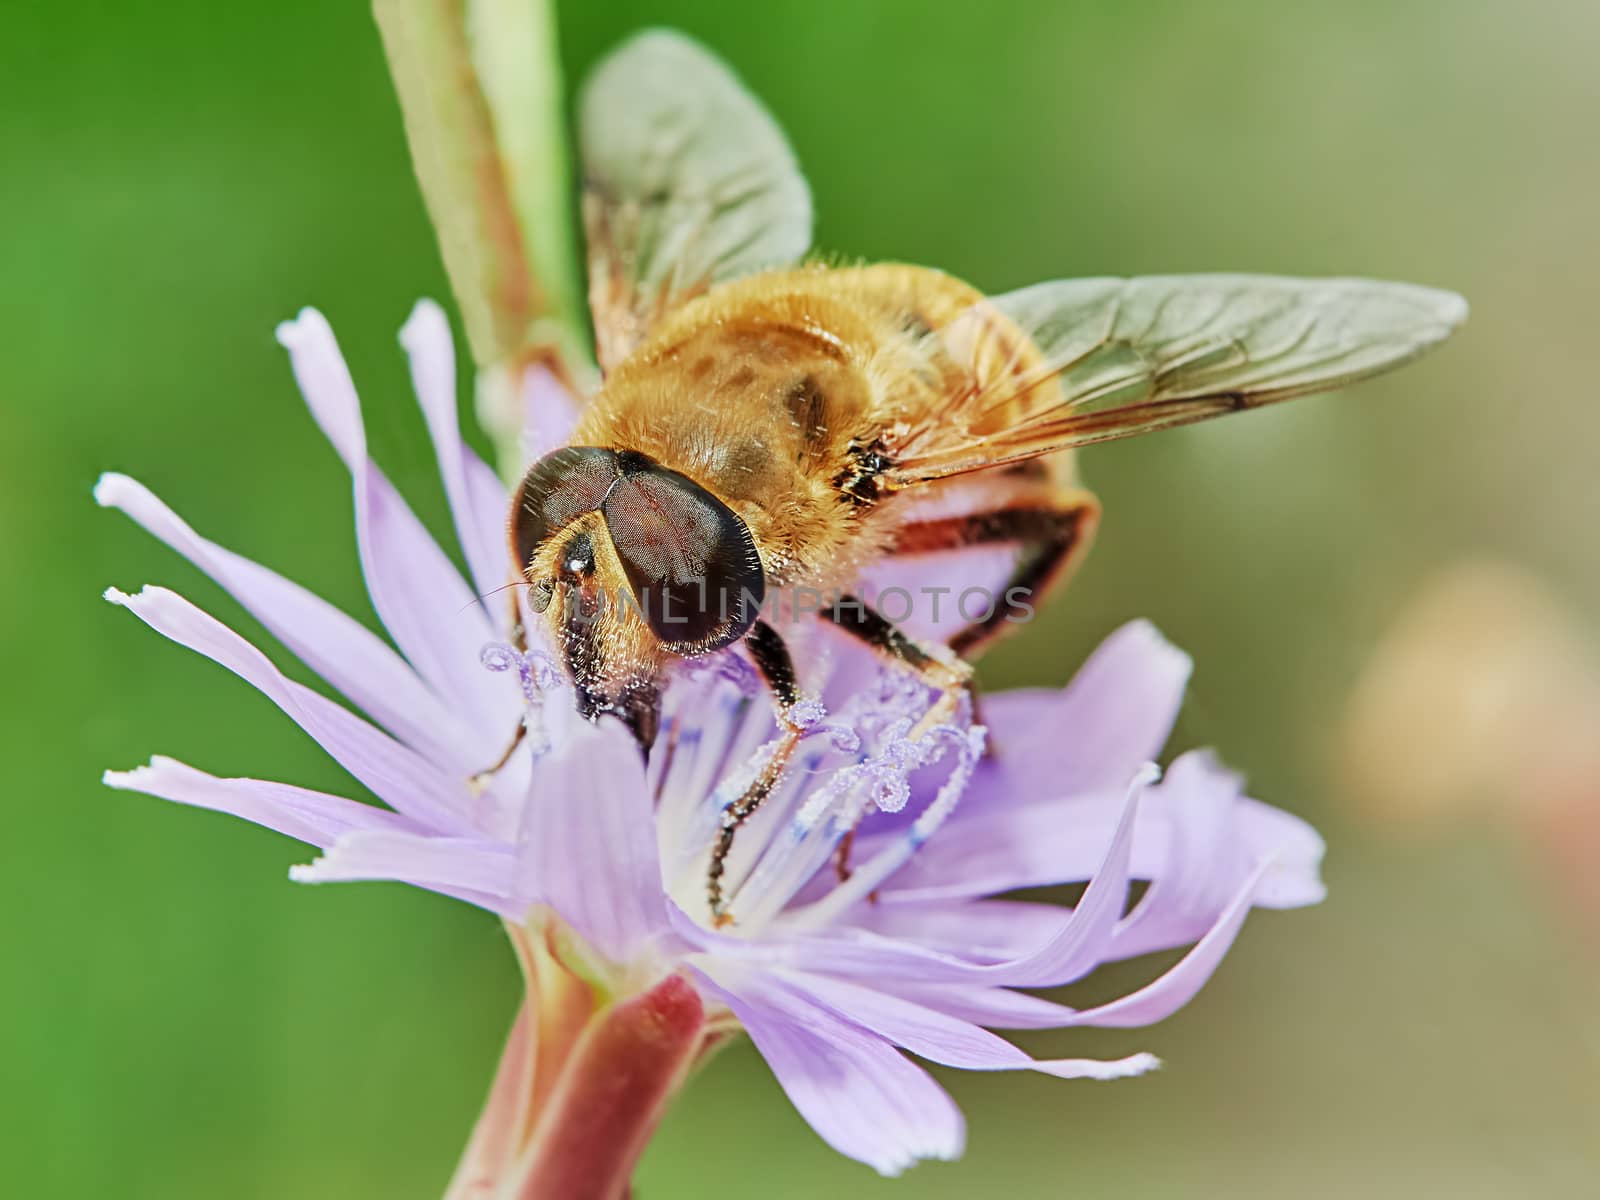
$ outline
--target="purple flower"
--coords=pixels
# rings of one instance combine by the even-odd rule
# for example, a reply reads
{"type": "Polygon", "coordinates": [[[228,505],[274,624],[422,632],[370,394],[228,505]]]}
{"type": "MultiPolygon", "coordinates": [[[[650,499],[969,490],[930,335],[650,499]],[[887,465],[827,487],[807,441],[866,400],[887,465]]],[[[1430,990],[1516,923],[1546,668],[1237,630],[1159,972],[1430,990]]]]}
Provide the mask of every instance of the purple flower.
{"type": "MultiPolygon", "coordinates": [[[[1319,901],[1321,840],[1304,822],[1243,795],[1240,780],[1202,752],[1179,756],[1159,782],[1152,766],[1174,720],[1191,663],[1143,622],[1111,636],[1066,688],[984,696],[981,726],[964,716],[912,743],[907,736],[929,696],[822,626],[796,633],[814,701],[798,761],[739,836],[724,881],[734,922],[721,930],[710,923],[704,875],[724,806],[739,795],[776,734],[772,713],[737,653],[682,671],[667,690],[661,733],[646,763],[621,725],[577,718],[549,646],[511,647],[515,572],[503,544],[507,493],[492,471],[460,441],[453,350],[444,314],[425,301],[402,332],[472,582],[464,579],[368,456],[355,391],[327,323],[311,309],[278,330],[313,415],[353,473],[358,546],[373,604],[399,650],[282,576],[204,539],[131,478],[107,474],[95,490],[100,504],[119,508],[208,573],[366,717],[284,677],[259,649],[170,590],[106,593],[160,633],[215,660],[266,694],[387,807],[264,780],[217,777],[168,758],[106,777],[107,784],[242,816],[321,848],[323,856],[290,872],[298,881],[401,880],[485,907],[554,952],[585,988],[612,1001],[645,995],[667,978],[692,984],[711,1032],[743,1027],[814,1130],[840,1151],[885,1173],[962,1151],[963,1118],[942,1087],[901,1052],[950,1066],[1106,1079],[1148,1071],[1155,1058],[1034,1060],[989,1029],[1149,1025],[1182,1007],[1216,967],[1252,906],[1291,907],[1319,901]],[[1186,956],[1150,984],[1109,1003],[1078,1011],[1020,991],[1077,981],[1105,962],[1193,943],[1186,956]],[[993,898],[1017,888],[1086,881],[1074,908],[993,898]],[[503,767],[488,775],[521,723],[529,732],[503,767]],[[850,871],[836,870],[837,845],[854,828],[850,871]],[[1128,910],[1130,882],[1150,885],[1128,910]]],[[[537,374],[527,388],[530,454],[560,442],[573,415],[565,394],[537,374]]]]}

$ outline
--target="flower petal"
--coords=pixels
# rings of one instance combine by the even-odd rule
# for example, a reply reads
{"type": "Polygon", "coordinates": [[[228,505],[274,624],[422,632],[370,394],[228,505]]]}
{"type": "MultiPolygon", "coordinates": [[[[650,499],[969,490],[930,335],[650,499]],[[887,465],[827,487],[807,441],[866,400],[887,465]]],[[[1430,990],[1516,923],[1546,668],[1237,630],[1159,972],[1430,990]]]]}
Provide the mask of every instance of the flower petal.
{"type": "Polygon", "coordinates": [[[748,980],[729,980],[738,986],[724,987],[700,971],[701,987],[725,1003],[745,1028],[793,1104],[822,1139],[839,1152],[871,1166],[884,1175],[895,1175],[922,1159],[954,1159],[962,1153],[965,1137],[963,1117],[947,1093],[921,1068],[910,1062],[887,1042],[818,1008],[804,1026],[745,990],[748,980]]]}
{"type": "Polygon", "coordinates": [[[1263,863],[1243,885],[1209,930],[1178,963],[1154,981],[1135,992],[1094,1008],[1079,1011],[1068,1024],[1123,1028],[1148,1025],[1164,1019],[1189,1002],[1210,977],[1232,944],[1250,910],[1255,891],[1272,866],[1269,860],[1263,863]]]}
{"type": "Polygon", "coordinates": [[[435,449],[454,524],[476,587],[485,595],[514,579],[513,564],[506,545],[505,528],[509,497],[492,469],[462,442],[459,424],[455,354],[448,322],[442,309],[433,300],[419,300],[399,336],[409,358],[412,378],[435,449]]]}
{"type": "Polygon", "coordinates": [[[991,728],[992,746],[988,774],[974,781],[974,792],[986,791],[997,801],[1010,796],[1023,803],[1107,788],[1119,789],[1140,764],[1157,758],[1177,716],[1193,661],[1163,638],[1153,625],[1143,620],[1129,623],[1107,637],[1063,690],[1020,689],[984,697],[983,721],[991,728]]]}
{"type": "Polygon", "coordinates": [[[762,989],[762,1001],[801,1024],[813,1024],[815,1007],[820,1006],[841,1019],[848,1020],[931,1062],[969,1070],[1033,1070],[1063,1078],[1116,1079],[1144,1073],[1160,1065],[1154,1055],[1138,1054],[1119,1060],[1036,1060],[1008,1041],[968,1021],[868,986],[800,972],[785,972],[762,989]]]}
{"type": "Polygon", "coordinates": [[[686,940],[708,952],[752,963],[801,967],[825,973],[884,981],[906,979],[921,982],[981,982],[996,986],[1053,986],[1080,977],[1098,964],[1121,915],[1129,882],[1128,866],[1139,796],[1156,772],[1150,765],[1129,786],[1123,817],[1100,866],[1066,922],[1049,941],[1027,953],[1000,962],[980,964],[838,923],[808,937],[803,924],[779,944],[743,942],[713,931],[688,926],[688,917],[674,913],[674,925],[686,940]]]}
{"type": "Polygon", "coordinates": [[[1164,1020],[1194,997],[1226,954],[1250,910],[1254,894],[1274,866],[1269,859],[1248,877],[1208,931],[1179,962],[1151,983],[1119,999],[1089,1009],[1075,1010],[994,987],[978,988],[975,983],[1009,983],[1017,965],[975,966],[885,939],[817,939],[805,944],[791,944],[778,959],[753,947],[741,963],[738,946],[730,939],[688,935],[692,942],[747,971],[791,969],[800,964],[813,973],[867,980],[873,987],[957,1017],[1013,1028],[1040,1028],[1073,1026],[1136,1027],[1164,1020]]]}
{"type": "Polygon", "coordinates": [[[572,395],[546,367],[536,365],[529,368],[523,376],[522,395],[524,412],[523,445],[524,462],[530,465],[550,452],[567,444],[578,421],[581,407],[572,395]]]}
{"type": "Polygon", "coordinates": [[[1191,752],[1175,760],[1153,800],[1166,811],[1164,855],[1158,869],[1150,873],[1151,887],[1115,932],[1107,957],[1124,958],[1193,942],[1203,935],[1229,906],[1242,882],[1256,874],[1263,863],[1271,864],[1252,893],[1252,903],[1286,907],[1319,902],[1324,892],[1317,870],[1324,850],[1322,840],[1304,821],[1242,796],[1242,778],[1222,767],[1208,752],[1191,752]]]}
{"type": "Polygon", "coordinates": [[[1072,912],[1072,916],[1050,940],[1035,950],[985,969],[986,974],[997,984],[1020,986],[1055,986],[1084,976],[1103,961],[1103,947],[1122,915],[1131,878],[1130,869],[1134,830],[1141,794],[1159,775],[1152,763],[1139,771],[1128,788],[1124,810],[1116,832],[1102,862],[1072,912]]]}
{"type": "MultiPolygon", "coordinates": [[[[1153,903],[1147,894],[1147,930],[1153,927],[1156,913],[1187,913],[1190,935],[1171,937],[1164,945],[1183,945],[1205,929],[1242,879],[1269,853],[1278,864],[1264,885],[1257,903],[1278,908],[1318,902],[1323,894],[1316,870],[1324,848],[1321,838],[1301,819],[1243,796],[1239,778],[1201,751],[1176,758],[1164,781],[1149,790],[1135,829],[1131,873],[1137,879],[1157,880],[1176,870],[1198,873],[1196,881],[1181,888],[1163,884],[1153,903]],[[1210,901],[1194,908],[1202,890],[1210,901]]],[[[1088,879],[1101,858],[1122,813],[1122,793],[1099,791],[1054,800],[998,806],[976,796],[966,801],[976,809],[960,809],[934,838],[883,887],[882,896],[895,902],[954,900],[1088,879]]],[[[862,840],[868,852],[887,835],[862,840]]]]}
{"type": "MultiPolygon", "coordinates": [[[[1126,795],[1121,790],[1099,791],[1047,802],[1019,803],[1001,810],[990,807],[981,821],[961,810],[880,890],[898,900],[943,901],[991,895],[1018,889],[1087,880],[1102,860],[1121,816],[1126,795]]],[[[1162,860],[1166,843],[1163,816],[1147,805],[1139,818],[1134,841],[1133,874],[1145,878],[1162,860]]],[[[866,854],[882,839],[858,838],[866,854]]]]}
{"type": "Polygon", "coordinates": [[[360,830],[407,830],[417,828],[408,818],[375,806],[287,784],[248,778],[218,778],[170,758],[156,755],[149,764],[126,772],[106,771],[102,782],[115,789],[136,791],[183,804],[229,814],[323,848],[345,835],[360,830]]]}
{"type": "MultiPolygon", "coordinates": [[[[930,953],[930,959],[938,959],[953,969],[949,971],[929,970],[929,979],[981,979],[999,986],[1054,986],[1085,975],[1103,960],[1103,950],[1121,916],[1130,880],[1129,867],[1139,798],[1145,787],[1158,776],[1157,768],[1149,764],[1137,774],[1127,790],[1122,817],[1101,862],[1072,913],[1046,941],[1017,956],[989,964],[975,964],[962,957],[930,953]]],[[[1056,831],[1056,839],[1071,839],[1070,831],[1056,831]]]]}
{"type": "Polygon", "coordinates": [[[548,903],[595,948],[615,962],[626,962],[643,942],[668,928],[650,795],[645,785],[645,768],[631,736],[617,722],[607,720],[597,723],[574,721],[564,737],[535,764],[520,840],[517,880],[518,891],[532,903],[548,903]]]}
{"type": "Polygon", "coordinates": [[[1070,1024],[1076,1013],[1074,1009],[1030,994],[981,984],[940,982],[930,983],[903,979],[883,980],[882,987],[911,1001],[992,1029],[1051,1029],[1070,1024]]]}
{"type": "Polygon", "coordinates": [[[1246,796],[1240,796],[1236,802],[1237,833],[1247,861],[1271,861],[1271,867],[1263,877],[1252,900],[1255,906],[1271,908],[1296,908],[1320,903],[1326,896],[1326,887],[1320,876],[1320,867],[1327,848],[1324,839],[1310,824],[1297,816],[1246,796]]]}
{"type": "Polygon", "coordinates": [[[157,632],[214,660],[257,688],[329,752],[343,767],[394,809],[433,829],[466,833],[473,802],[464,779],[453,778],[422,757],[332,701],[282,675],[256,647],[178,595],[164,588],[148,587],[133,597],[111,588],[105,598],[127,608],[157,632]]]}
{"type": "Polygon", "coordinates": [[[358,548],[368,589],[380,619],[407,659],[438,693],[463,710],[473,737],[470,752],[491,763],[511,737],[520,709],[514,686],[507,677],[484,671],[479,660],[483,647],[497,639],[497,631],[453,565],[385,477],[369,460],[356,392],[327,322],[317,311],[306,308],[297,320],[279,325],[278,338],[289,352],[294,373],[315,418],[350,470],[354,485],[358,548]]]}
{"type": "Polygon", "coordinates": [[[402,658],[379,637],[345,613],[269,569],[201,537],[147,489],[126,475],[107,473],[98,481],[93,494],[100,505],[118,509],[216,580],[294,654],[396,736],[435,761],[452,764],[468,773],[482,765],[461,757],[466,732],[402,658]]]}
{"type": "Polygon", "coordinates": [[[476,902],[509,919],[521,919],[527,908],[511,895],[515,861],[509,847],[477,838],[455,838],[386,830],[356,830],[338,839],[322,856],[310,864],[291,867],[290,878],[299,883],[316,883],[391,880],[458,895],[466,892],[482,898],[476,902]]]}
{"type": "Polygon", "coordinates": [[[893,893],[885,893],[875,902],[859,906],[850,915],[851,924],[887,937],[910,942],[944,953],[982,962],[1013,958],[1034,951],[1054,937],[1071,917],[1072,910],[1061,905],[1007,900],[964,900],[902,901],[893,893]]]}

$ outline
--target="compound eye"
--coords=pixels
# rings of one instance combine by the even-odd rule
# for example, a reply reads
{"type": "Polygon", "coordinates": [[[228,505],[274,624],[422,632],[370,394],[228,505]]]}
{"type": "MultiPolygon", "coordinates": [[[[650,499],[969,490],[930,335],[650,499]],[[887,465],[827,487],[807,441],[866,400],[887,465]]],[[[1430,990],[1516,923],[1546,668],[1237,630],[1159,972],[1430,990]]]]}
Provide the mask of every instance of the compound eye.
{"type": "Polygon", "coordinates": [[[608,531],[640,608],[652,629],[670,651],[688,656],[706,653],[735,641],[754,624],[764,598],[765,582],[759,556],[747,526],[725,504],[687,477],[652,463],[617,482],[601,507],[608,531]]]}
{"type": "Polygon", "coordinates": [[[568,447],[554,451],[532,466],[521,482],[511,512],[511,543],[519,570],[525,572],[544,542],[583,514],[599,509],[609,489],[619,477],[616,452],[598,447],[568,447]]]}

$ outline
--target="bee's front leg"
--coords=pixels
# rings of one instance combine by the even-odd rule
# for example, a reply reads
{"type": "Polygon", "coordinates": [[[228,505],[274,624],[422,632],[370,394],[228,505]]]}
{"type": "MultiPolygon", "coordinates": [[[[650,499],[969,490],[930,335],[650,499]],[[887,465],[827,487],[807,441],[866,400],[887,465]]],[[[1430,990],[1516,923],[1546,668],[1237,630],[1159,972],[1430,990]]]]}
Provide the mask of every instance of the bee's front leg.
{"type": "Polygon", "coordinates": [[[792,718],[791,711],[799,698],[793,661],[780,636],[770,625],[758,619],[745,636],[744,644],[772,693],[777,711],[780,734],[772,753],[755,779],[742,795],[724,810],[718,835],[707,870],[707,891],[712,918],[718,926],[731,922],[722,880],[738,829],[752,816],[781,779],[804,730],[792,718]]]}
{"type": "MultiPolygon", "coordinates": [[[[726,808],[707,872],[708,899],[714,921],[720,925],[730,922],[722,880],[737,831],[751,817],[781,779],[804,731],[789,715],[799,696],[792,659],[780,636],[769,624],[757,621],[743,641],[773,694],[781,733],[773,752],[745,793],[726,808]]],[[[938,690],[940,695],[907,735],[915,741],[955,716],[963,699],[970,700],[972,668],[945,647],[924,647],[863,601],[846,595],[819,614],[938,690]]],[[[851,837],[843,839],[835,869],[846,877],[851,837]]]]}
{"type": "MultiPolygon", "coordinates": [[[[494,763],[469,777],[468,784],[474,793],[483,791],[492,779],[508,762],[527,734],[526,720],[519,720],[515,730],[504,750],[494,763]]],[[[518,654],[526,655],[528,647],[526,630],[523,624],[517,596],[513,590],[510,601],[511,619],[511,638],[512,646],[518,654]]]]}

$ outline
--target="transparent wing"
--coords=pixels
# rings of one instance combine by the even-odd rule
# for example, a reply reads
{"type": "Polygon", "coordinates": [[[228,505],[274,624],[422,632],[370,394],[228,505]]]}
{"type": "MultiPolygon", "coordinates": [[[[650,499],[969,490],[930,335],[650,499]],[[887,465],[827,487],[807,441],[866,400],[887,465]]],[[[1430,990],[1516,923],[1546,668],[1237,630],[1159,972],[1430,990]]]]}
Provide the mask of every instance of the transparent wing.
{"type": "Polygon", "coordinates": [[[938,421],[910,431],[896,453],[895,482],[903,486],[1102,441],[1127,437],[1342,386],[1400,365],[1446,338],[1466,317],[1467,304],[1454,293],[1406,284],[1354,279],[1300,279],[1243,275],[1199,275],[1126,279],[1102,278],[1050,282],[988,299],[932,333],[934,355],[955,380],[954,402],[938,421]]]}
{"type": "Polygon", "coordinates": [[[661,316],[711,284],[799,259],[809,248],[812,222],[810,194],[790,147],[773,119],[725,65],[683,35],[651,30],[628,41],[595,68],[580,97],[579,139],[583,165],[583,210],[589,257],[590,297],[600,364],[605,370],[624,358],[661,316]]]}

